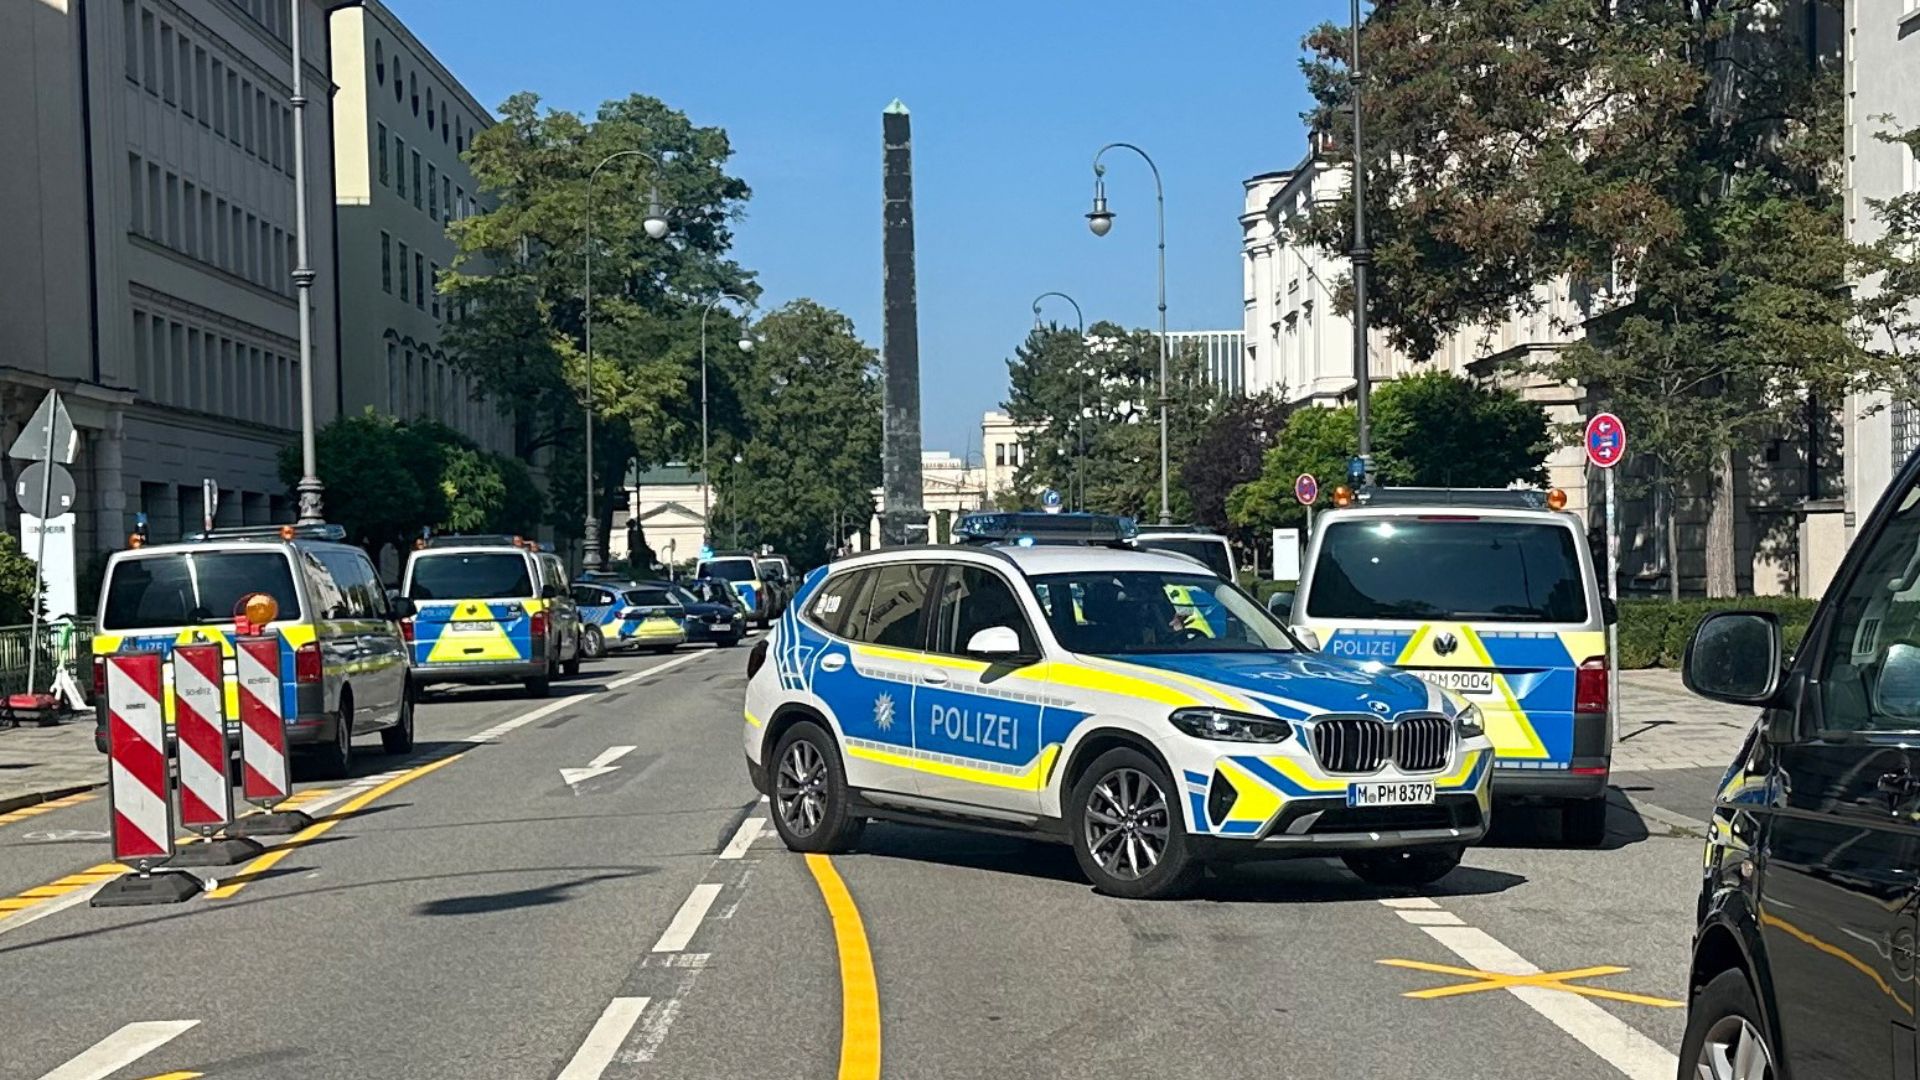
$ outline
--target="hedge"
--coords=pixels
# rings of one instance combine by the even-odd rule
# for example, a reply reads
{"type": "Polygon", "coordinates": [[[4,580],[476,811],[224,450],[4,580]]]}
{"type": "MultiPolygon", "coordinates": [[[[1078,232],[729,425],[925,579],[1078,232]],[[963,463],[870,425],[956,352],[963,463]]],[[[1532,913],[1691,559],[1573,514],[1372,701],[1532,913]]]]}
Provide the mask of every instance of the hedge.
{"type": "Polygon", "coordinates": [[[1776,613],[1781,620],[1784,648],[1790,656],[1804,636],[1817,605],[1817,600],[1792,597],[1749,597],[1724,599],[1625,599],[1620,602],[1619,638],[1622,669],[1661,667],[1680,668],[1689,639],[1701,619],[1716,610],[1761,610],[1776,613]]]}

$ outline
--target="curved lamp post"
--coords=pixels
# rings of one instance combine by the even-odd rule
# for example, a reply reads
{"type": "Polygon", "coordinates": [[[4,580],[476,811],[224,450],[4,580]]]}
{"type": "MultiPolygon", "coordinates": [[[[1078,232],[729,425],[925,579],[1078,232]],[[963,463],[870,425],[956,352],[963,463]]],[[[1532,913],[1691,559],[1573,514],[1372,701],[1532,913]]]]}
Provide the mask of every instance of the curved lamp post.
{"type": "MultiPolygon", "coordinates": [[[[1073,482],[1076,493],[1074,500],[1074,510],[1084,510],[1084,486],[1082,466],[1085,455],[1084,431],[1085,393],[1086,370],[1083,356],[1077,365],[1079,400],[1074,426],[1076,445],[1073,482]]],[[[1041,302],[1051,296],[1064,300],[1076,311],[1080,347],[1085,352],[1085,329],[1084,316],[1079,304],[1070,296],[1062,292],[1050,291],[1041,294],[1035,298],[1032,304],[1036,330],[1041,329],[1041,302]]]]}
{"type": "MultiPolygon", "coordinates": [[[[651,154],[641,150],[625,150],[608,155],[589,172],[586,200],[584,334],[585,344],[585,486],[584,561],[588,570],[603,570],[604,564],[599,525],[594,509],[593,432],[594,405],[593,396],[593,302],[591,269],[593,246],[593,188],[600,171],[613,162],[630,157],[642,158],[652,164],[656,178],[660,167],[659,160],[651,154]]],[[[649,183],[648,206],[642,229],[651,240],[662,240],[670,228],[661,204],[656,180],[649,183]]]]}
{"type": "Polygon", "coordinates": [[[1168,348],[1166,308],[1165,229],[1165,206],[1162,179],[1156,164],[1144,150],[1130,143],[1116,142],[1102,146],[1093,159],[1095,182],[1093,209],[1086,215],[1091,232],[1104,237],[1111,230],[1114,216],[1107,206],[1102,158],[1107,151],[1118,148],[1132,151],[1145,161],[1153,176],[1156,191],[1158,234],[1158,313],[1160,326],[1158,396],[1160,434],[1160,525],[1171,524],[1169,493],[1168,410],[1168,348]]]}
{"type": "Polygon", "coordinates": [[[707,333],[708,319],[712,311],[724,300],[732,300],[742,308],[742,324],[738,346],[743,353],[752,351],[754,343],[745,321],[745,313],[754,309],[751,301],[735,293],[721,293],[708,302],[702,314],[700,358],[701,382],[700,400],[701,418],[701,441],[702,522],[708,545],[712,543],[710,528],[711,480],[709,472],[708,384],[707,371],[707,333]]]}

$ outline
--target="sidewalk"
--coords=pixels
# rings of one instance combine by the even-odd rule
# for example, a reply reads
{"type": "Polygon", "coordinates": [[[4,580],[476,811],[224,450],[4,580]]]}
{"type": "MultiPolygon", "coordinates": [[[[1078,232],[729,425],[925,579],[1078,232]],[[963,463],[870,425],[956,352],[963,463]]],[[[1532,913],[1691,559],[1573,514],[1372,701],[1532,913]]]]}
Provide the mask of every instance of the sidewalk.
{"type": "Polygon", "coordinates": [[[80,718],[49,727],[27,726],[16,728],[0,727],[0,814],[86,787],[102,785],[107,781],[107,759],[94,749],[92,715],[88,712],[80,718]]]}
{"type": "Polygon", "coordinates": [[[1684,689],[1678,671],[1649,669],[1620,672],[1620,726],[1613,757],[1614,770],[1640,772],[1697,768],[1726,769],[1758,715],[1754,709],[1709,702],[1684,689]]]}

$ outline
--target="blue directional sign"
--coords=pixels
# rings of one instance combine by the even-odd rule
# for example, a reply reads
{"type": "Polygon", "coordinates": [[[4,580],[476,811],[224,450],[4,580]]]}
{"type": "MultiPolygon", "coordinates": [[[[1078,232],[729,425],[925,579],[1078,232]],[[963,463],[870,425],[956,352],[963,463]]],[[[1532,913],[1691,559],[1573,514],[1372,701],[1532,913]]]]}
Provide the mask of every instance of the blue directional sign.
{"type": "Polygon", "coordinates": [[[1063,504],[1062,496],[1057,490],[1049,488],[1042,493],[1041,500],[1042,509],[1050,513],[1059,513],[1063,504]]]}
{"type": "Polygon", "coordinates": [[[1360,456],[1354,456],[1348,461],[1347,472],[1350,481],[1358,483],[1365,478],[1365,462],[1360,456]]]}

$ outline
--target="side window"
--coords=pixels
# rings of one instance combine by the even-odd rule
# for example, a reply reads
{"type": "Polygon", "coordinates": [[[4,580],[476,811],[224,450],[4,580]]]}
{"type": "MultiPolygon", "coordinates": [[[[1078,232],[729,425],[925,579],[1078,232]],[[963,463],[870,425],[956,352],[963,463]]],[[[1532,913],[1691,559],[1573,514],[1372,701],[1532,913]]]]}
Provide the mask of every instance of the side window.
{"type": "Polygon", "coordinates": [[[325,619],[344,619],[364,617],[351,594],[348,583],[330,564],[340,561],[332,555],[320,556],[303,552],[309,584],[313,594],[316,616],[325,619]]]}
{"type": "Polygon", "coordinates": [[[1872,544],[1833,612],[1832,629],[1818,667],[1821,697],[1818,727],[1827,732],[1885,731],[1920,732],[1920,488],[1911,488],[1872,544]]]}
{"type": "Polygon", "coordinates": [[[916,650],[923,648],[920,616],[926,605],[929,584],[936,566],[929,563],[892,563],[879,566],[873,570],[873,581],[867,601],[864,623],[857,628],[850,620],[844,635],[866,643],[894,648],[916,650]]]}
{"type": "Polygon", "coordinates": [[[861,593],[861,586],[872,577],[867,571],[855,570],[835,575],[823,584],[806,613],[808,620],[830,633],[841,634],[852,612],[858,610],[856,602],[861,593]]]}
{"type": "Polygon", "coordinates": [[[942,587],[935,638],[935,652],[952,655],[964,655],[967,644],[978,631],[996,627],[1010,627],[1018,634],[1023,654],[1038,653],[1037,642],[1012,587],[998,574],[988,568],[974,565],[949,565],[942,587]]]}
{"type": "Polygon", "coordinates": [[[575,586],[572,591],[573,598],[576,603],[582,605],[592,605],[598,602],[596,599],[597,591],[587,586],[575,586]]]}

